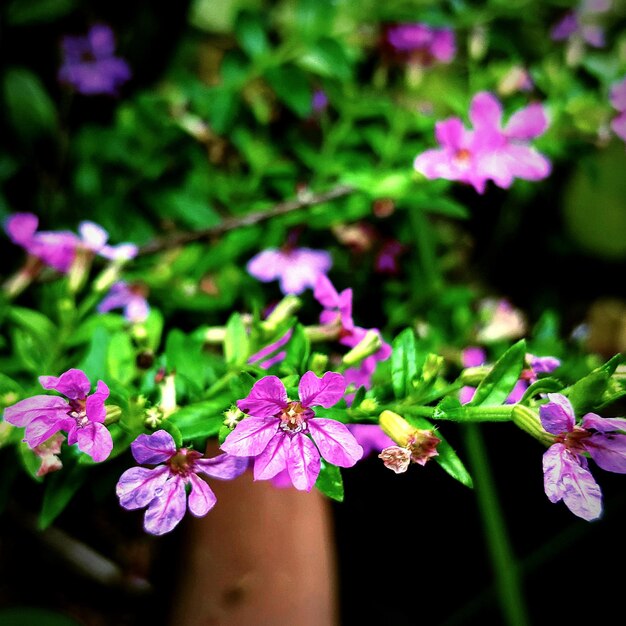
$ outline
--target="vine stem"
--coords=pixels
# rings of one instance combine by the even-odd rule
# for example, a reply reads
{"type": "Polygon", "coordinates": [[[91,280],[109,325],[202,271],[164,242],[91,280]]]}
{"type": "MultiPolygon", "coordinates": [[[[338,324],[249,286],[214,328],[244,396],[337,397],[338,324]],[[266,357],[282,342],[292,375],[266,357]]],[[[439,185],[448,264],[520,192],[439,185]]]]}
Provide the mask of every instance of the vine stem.
{"type": "Polygon", "coordinates": [[[298,210],[316,205],[349,195],[357,190],[353,187],[345,185],[339,185],[329,190],[319,193],[303,193],[295,199],[278,203],[266,209],[241,216],[226,217],[221,223],[211,227],[191,232],[182,232],[174,234],[165,238],[152,241],[139,248],[138,255],[144,255],[151,254],[221,234],[240,227],[250,226],[266,220],[298,210]]]}
{"type": "Polygon", "coordinates": [[[499,503],[491,469],[487,457],[487,452],[479,425],[468,423],[465,427],[466,443],[476,489],[477,498],[485,536],[493,567],[496,587],[505,621],[508,626],[529,626],[529,622],[519,576],[519,569],[509,540],[505,522],[499,503]]]}

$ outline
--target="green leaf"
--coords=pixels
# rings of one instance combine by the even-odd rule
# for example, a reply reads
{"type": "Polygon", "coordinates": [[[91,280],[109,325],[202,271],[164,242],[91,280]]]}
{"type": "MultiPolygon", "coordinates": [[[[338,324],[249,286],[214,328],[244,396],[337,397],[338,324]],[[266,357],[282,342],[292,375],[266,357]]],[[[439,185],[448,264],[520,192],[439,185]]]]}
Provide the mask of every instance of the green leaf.
{"type": "Polygon", "coordinates": [[[331,464],[321,459],[321,469],[315,484],[315,487],[325,495],[338,502],[342,502],[344,498],[344,490],[343,481],[339,467],[331,464]]]}
{"type": "Polygon", "coordinates": [[[336,78],[342,81],[346,81],[350,80],[352,72],[352,67],[344,49],[336,39],[324,38],[317,41],[310,47],[308,52],[297,60],[299,66],[313,73],[326,77],[336,78]]]}
{"type": "Polygon", "coordinates": [[[76,5],[76,0],[14,0],[7,5],[6,16],[7,24],[15,26],[30,24],[37,22],[50,22],[68,13],[74,9],[76,5]]]}
{"type": "Polygon", "coordinates": [[[557,379],[550,377],[546,377],[537,380],[528,387],[519,401],[519,403],[523,404],[539,394],[555,393],[562,390],[564,386],[562,382],[557,379]]]}
{"type": "Polygon", "coordinates": [[[319,406],[314,406],[316,407],[312,407],[316,417],[321,417],[335,420],[339,422],[346,423],[350,422],[349,416],[346,409],[337,407],[331,407],[327,408],[319,406]]]}
{"type": "Polygon", "coordinates": [[[575,410],[576,415],[579,417],[593,410],[598,406],[602,404],[602,397],[608,386],[609,380],[615,371],[618,365],[626,359],[626,355],[621,354],[617,354],[604,364],[595,369],[572,385],[567,394],[575,410]]]}
{"type": "MultiPolygon", "coordinates": [[[[212,372],[209,355],[204,353],[202,340],[192,335],[187,335],[175,327],[168,333],[165,345],[165,354],[168,369],[176,372],[176,382],[190,382],[194,390],[203,389],[212,372]]],[[[190,391],[188,384],[186,391],[190,391]]]]}
{"type": "Polygon", "coordinates": [[[21,462],[24,469],[35,481],[40,482],[42,481],[42,477],[36,476],[41,464],[41,460],[25,442],[21,441],[17,446],[21,462]]]}
{"type": "Polygon", "coordinates": [[[136,373],[135,358],[135,352],[129,335],[125,332],[117,332],[111,336],[108,350],[107,367],[109,373],[112,378],[123,384],[130,384],[136,373]]]}
{"type": "Polygon", "coordinates": [[[58,125],[57,114],[53,101],[47,93],[43,84],[36,75],[24,68],[10,68],[4,75],[4,99],[8,116],[11,126],[23,140],[30,142],[44,135],[52,135],[56,130],[58,125]]]}
{"type": "Polygon", "coordinates": [[[294,326],[292,335],[285,347],[286,355],[284,363],[296,370],[299,374],[303,374],[307,369],[310,353],[310,341],[303,326],[298,323],[294,326]]]}
{"type": "Polygon", "coordinates": [[[312,106],[312,94],[306,74],[297,67],[285,65],[271,68],[266,71],[265,76],[269,84],[277,95],[278,99],[282,102],[298,116],[304,118],[311,114],[312,106]]]}
{"type": "Polygon", "coordinates": [[[226,335],[224,341],[224,354],[226,362],[229,366],[239,367],[245,364],[249,356],[250,348],[250,344],[247,331],[240,314],[236,312],[229,317],[226,326],[226,335]]]}
{"type": "Polygon", "coordinates": [[[413,426],[420,429],[430,430],[434,431],[436,436],[441,440],[437,446],[438,456],[433,458],[448,474],[469,488],[473,488],[473,481],[470,474],[452,446],[448,443],[439,431],[434,429],[430,421],[422,417],[406,416],[406,420],[413,426]]]}
{"type": "Polygon", "coordinates": [[[474,396],[467,406],[493,406],[503,404],[518,381],[524,365],[526,353],[526,340],[521,339],[507,350],[496,362],[490,372],[481,382],[477,388],[474,396]]]}
{"type": "Polygon", "coordinates": [[[38,522],[38,526],[42,530],[48,527],[66,507],[85,481],[87,477],[87,472],[85,466],[78,464],[74,464],[71,468],[65,467],[60,471],[54,473],[49,476],[44,494],[42,506],[38,522]]]}
{"type": "Polygon", "coordinates": [[[174,441],[175,445],[177,449],[183,446],[184,437],[177,424],[173,423],[170,419],[166,419],[161,422],[156,430],[160,429],[164,430],[169,433],[172,437],[174,441]]]}
{"type": "Polygon", "coordinates": [[[183,407],[170,416],[168,420],[178,428],[184,440],[217,436],[224,420],[224,414],[225,402],[223,398],[213,400],[205,401],[192,404],[183,407]]]}
{"type": "Polygon", "coordinates": [[[14,607],[0,609],[0,623],[9,626],[32,626],[35,624],[38,626],[81,626],[81,623],[64,614],[55,611],[27,606],[12,606],[14,607]]]}
{"type": "Polygon", "coordinates": [[[392,343],[391,366],[391,376],[394,393],[397,398],[402,398],[410,394],[412,390],[412,382],[417,375],[418,368],[417,363],[417,350],[415,336],[414,332],[412,328],[406,328],[394,338],[392,343]]]}
{"type": "Polygon", "coordinates": [[[257,58],[269,51],[270,47],[261,16],[258,13],[244,9],[238,13],[235,25],[235,36],[242,49],[253,59],[257,58]]]}
{"type": "Polygon", "coordinates": [[[106,380],[108,376],[107,360],[109,344],[111,337],[110,332],[101,326],[97,326],[94,331],[87,352],[82,360],[77,367],[85,372],[87,376],[92,383],[98,379],[106,380]]]}

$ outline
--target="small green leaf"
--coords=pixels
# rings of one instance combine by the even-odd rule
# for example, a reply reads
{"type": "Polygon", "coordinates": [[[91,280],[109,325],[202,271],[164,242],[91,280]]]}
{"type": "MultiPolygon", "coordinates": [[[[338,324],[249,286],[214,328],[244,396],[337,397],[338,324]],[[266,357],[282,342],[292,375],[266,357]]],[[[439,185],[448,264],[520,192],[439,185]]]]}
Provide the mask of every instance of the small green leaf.
{"type": "Polygon", "coordinates": [[[305,73],[297,67],[284,65],[283,66],[273,67],[266,71],[265,76],[268,82],[280,100],[299,117],[304,118],[311,114],[312,106],[312,94],[308,79],[305,73]]]}
{"type": "Polygon", "coordinates": [[[285,364],[296,370],[299,374],[303,374],[306,370],[308,364],[310,353],[310,341],[306,334],[304,327],[300,324],[295,324],[292,335],[285,347],[286,351],[286,356],[284,360],[285,364]]]}
{"type": "Polygon", "coordinates": [[[200,402],[188,405],[180,409],[169,417],[168,421],[177,426],[184,440],[206,437],[212,437],[217,435],[224,420],[223,409],[224,411],[224,401],[221,399],[200,402]]]}
{"type": "Polygon", "coordinates": [[[56,130],[58,125],[57,112],[53,102],[39,78],[27,69],[19,68],[10,68],[4,75],[4,99],[9,120],[11,125],[23,140],[30,142],[46,134],[53,134],[56,130]]]}
{"type": "Polygon", "coordinates": [[[595,369],[572,385],[567,394],[575,410],[577,416],[581,416],[593,410],[598,406],[602,404],[602,397],[608,386],[609,380],[615,371],[618,365],[622,363],[626,357],[626,355],[621,354],[617,354],[604,364],[595,369]]]}
{"type": "Polygon", "coordinates": [[[344,490],[343,481],[339,467],[321,460],[321,469],[315,484],[315,487],[325,495],[338,502],[342,502],[344,498],[344,490]]]}
{"type": "Polygon", "coordinates": [[[224,354],[226,362],[229,366],[239,367],[245,364],[249,356],[250,348],[250,344],[248,334],[240,314],[236,312],[229,317],[226,326],[226,335],[224,341],[224,354]]]}
{"type": "Polygon", "coordinates": [[[94,331],[87,352],[77,368],[83,370],[92,383],[98,379],[106,380],[108,377],[108,369],[107,364],[108,350],[111,334],[107,329],[102,326],[97,326],[94,331]]]}
{"type": "Polygon", "coordinates": [[[42,506],[38,522],[38,526],[42,530],[48,527],[66,507],[85,481],[87,477],[87,470],[84,466],[77,463],[70,467],[66,466],[61,470],[52,474],[49,476],[44,494],[42,506]]]}
{"type": "Polygon", "coordinates": [[[177,425],[168,419],[166,419],[159,424],[158,429],[162,429],[169,433],[172,437],[174,441],[175,445],[177,449],[182,447],[183,445],[184,438],[180,430],[177,425]]]}
{"type": "Polygon", "coordinates": [[[432,457],[448,474],[469,488],[473,488],[473,481],[470,474],[452,446],[448,443],[439,431],[434,429],[430,421],[425,418],[412,416],[407,416],[406,419],[411,425],[417,428],[427,430],[432,430],[441,441],[437,446],[438,457],[432,457]]]}
{"type": "Polygon", "coordinates": [[[418,368],[417,361],[417,352],[415,336],[414,332],[412,328],[407,328],[396,336],[392,343],[391,366],[391,376],[394,393],[397,398],[402,398],[411,393],[411,384],[417,375],[418,368]]]}
{"type": "Polygon", "coordinates": [[[519,401],[519,403],[523,404],[539,394],[554,393],[561,391],[564,386],[562,382],[552,377],[545,377],[537,380],[528,387],[519,401]]]}
{"type": "Polygon", "coordinates": [[[235,36],[242,49],[253,59],[257,58],[265,53],[269,50],[269,43],[261,17],[258,13],[244,9],[238,13],[235,25],[235,36]]]}
{"type": "Polygon", "coordinates": [[[491,370],[478,386],[474,395],[468,406],[493,406],[503,404],[517,382],[524,366],[526,351],[526,340],[521,339],[507,350],[496,362],[491,370]]]}

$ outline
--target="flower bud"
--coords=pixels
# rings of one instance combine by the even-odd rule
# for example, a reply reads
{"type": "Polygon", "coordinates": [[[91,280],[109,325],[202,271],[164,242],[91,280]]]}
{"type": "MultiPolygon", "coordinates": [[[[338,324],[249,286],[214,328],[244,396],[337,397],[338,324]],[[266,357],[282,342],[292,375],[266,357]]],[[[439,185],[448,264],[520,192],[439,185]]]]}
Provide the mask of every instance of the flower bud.
{"type": "Polygon", "coordinates": [[[292,294],[289,294],[280,301],[278,303],[262,324],[265,330],[271,333],[275,331],[281,323],[287,320],[301,308],[302,302],[300,298],[292,294]]]}
{"type": "Polygon", "coordinates": [[[345,365],[350,366],[355,365],[364,359],[376,353],[382,346],[382,340],[379,331],[371,329],[367,331],[367,332],[361,341],[353,348],[343,356],[342,361],[345,365]]]}

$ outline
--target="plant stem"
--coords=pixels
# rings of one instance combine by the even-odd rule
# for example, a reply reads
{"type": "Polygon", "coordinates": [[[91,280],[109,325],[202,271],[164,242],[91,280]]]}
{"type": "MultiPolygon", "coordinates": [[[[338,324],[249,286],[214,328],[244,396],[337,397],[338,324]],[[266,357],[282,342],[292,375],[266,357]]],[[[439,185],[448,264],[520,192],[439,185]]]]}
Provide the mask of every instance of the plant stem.
{"type": "Polygon", "coordinates": [[[442,277],[439,270],[438,260],[436,256],[435,243],[433,239],[433,233],[427,218],[421,209],[412,208],[408,210],[409,220],[422,272],[423,286],[421,290],[418,281],[414,281],[414,293],[420,293],[424,298],[428,298],[441,291],[443,284],[442,277]]]}
{"type": "Polygon", "coordinates": [[[465,428],[466,444],[478,500],[478,504],[486,540],[493,567],[496,587],[505,622],[509,626],[530,626],[518,572],[518,565],[515,559],[500,506],[482,435],[478,424],[468,424],[465,428]]]}
{"type": "Polygon", "coordinates": [[[300,198],[279,203],[263,210],[241,216],[237,216],[224,219],[221,223],[215,226],[192,232],[183,232],[169,236],[165,239],[153,241],[139,248],[138,255],[146,255],[173,248],[189,243],[225,233],[236,228],[248,226],[300,209],[309,207],[351,194],[356,189],[345,185],[339,185],[328,191],[316,194],[307,194],[300,198]]]}

